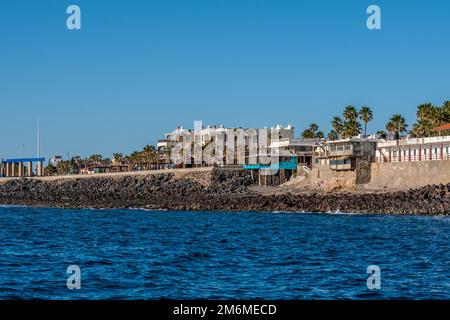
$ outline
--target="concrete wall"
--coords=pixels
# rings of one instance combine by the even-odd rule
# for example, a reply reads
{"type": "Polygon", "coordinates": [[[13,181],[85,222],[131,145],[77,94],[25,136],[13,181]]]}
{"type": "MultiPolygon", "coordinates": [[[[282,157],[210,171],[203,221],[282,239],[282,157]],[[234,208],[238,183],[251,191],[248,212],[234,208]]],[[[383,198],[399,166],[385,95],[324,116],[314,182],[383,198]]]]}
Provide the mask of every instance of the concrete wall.
{"type": "Polygon", "coordinates": [[[450,160],[444,160],[440,161],[403,162],[393,163],[372,163],[370,173],[370,183],[358,185],[358,188],[367,189],[406,189],[419,187],[431,184],[445,184],[450,183],[450,160]]]}
{"type": "Polygon", "coordinates": [[[323,165],[321,166],[315,166],[307,178],[307,183],[313,187],[323,189],[327,191],[351,191],[355,190],[356,186],[356,171],[339,171],[331,170],[328,165],[323,165]]]}
{"type": "Polygon", "coordinates": [[[389,163],[383,163],[359,164],[356,171],[338,171],[330,170],[328,166],[316,166],[308,176],[306,181],[311,187],[323,189],[329,191],[377,190],[401,190],[421,187],[430,184],[445,184],[450,183],[450,160],[444,160],[440,161],[403,162],[389,163]]]}

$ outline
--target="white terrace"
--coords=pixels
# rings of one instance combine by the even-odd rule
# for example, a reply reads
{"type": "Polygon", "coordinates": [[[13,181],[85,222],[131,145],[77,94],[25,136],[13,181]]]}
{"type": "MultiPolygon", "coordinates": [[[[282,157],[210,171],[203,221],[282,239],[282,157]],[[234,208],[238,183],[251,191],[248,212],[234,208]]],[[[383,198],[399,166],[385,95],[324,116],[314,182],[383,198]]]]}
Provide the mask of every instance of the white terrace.
{"type": "Polygon", "coordinates": [[[439,137],[416,138],[408,138],[399,140],[385,141],[381,141],[377,143],[376,160],[378,162],[397,162],[420,161],[444,160],[450,159],[450,136],[437,136],[439,137]]]}

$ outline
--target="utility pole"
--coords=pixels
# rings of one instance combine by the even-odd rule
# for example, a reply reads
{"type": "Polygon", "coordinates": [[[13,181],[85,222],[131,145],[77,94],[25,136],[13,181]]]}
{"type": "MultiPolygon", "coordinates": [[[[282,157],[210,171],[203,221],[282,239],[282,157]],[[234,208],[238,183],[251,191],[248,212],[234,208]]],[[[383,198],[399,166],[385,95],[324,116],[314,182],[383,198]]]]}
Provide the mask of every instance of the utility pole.
{"type": "Polygon", "coordinates": [[[37,156],[39,159],[40,155],[40,119],[38,114],[37,121],[37,156]]]}

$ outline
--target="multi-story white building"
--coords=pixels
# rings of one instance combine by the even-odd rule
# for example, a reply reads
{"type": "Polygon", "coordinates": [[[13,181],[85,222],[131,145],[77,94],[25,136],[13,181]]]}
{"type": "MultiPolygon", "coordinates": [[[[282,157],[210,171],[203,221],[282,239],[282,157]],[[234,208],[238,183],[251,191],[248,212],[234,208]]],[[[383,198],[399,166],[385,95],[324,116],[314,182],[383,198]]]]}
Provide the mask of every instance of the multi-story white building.
{"type": "MultiPolygon", "coordinates": [[[[178,127],[174,131],[164,134],[165,138],[158,141],[157,148],[167,148],[169,149],[175,145],[181,140],[178,139],[182,136],[189,135],[193,142],[195,136],[199,136],[201,143],[203,146],[210,142],[215,140],[219,135],[223,135],[225,138],[228,133],[231,136],[239,130],[243,130],[247,138],[250,132],[257,132],[262,129],[234,128],[227,128],[222,125],[218,126],[214,125],[201,128],[201,130],[197,131],[186,129],[183,127],[178,127]]],[[[268,131],[268,133],[272,132],[276,130],[279,134],[279,138],[290,139],[294,139],[294,127],[291,125],[285,126],[278,125],[275,127],[269,128],[263,128],[268,131]]]]}
{"type": "Polygon", "coordinates": [[[258,134],[262,130],[267,130],[267,148],[273,139],[288,139],[292,140],[294,137],[294,127],[291,125],[286,126],[278,125],[276,127],[260,129],[236,128],[227,128],[222,125],[218,126],[214,125],[200,128],[196,128],[196,130],[192,130],[179,127],[173,131],[165,134],[165,138],[158,141],[157,148],[161,153],[166,153],[165,162],[170,162],[168,155],[171,151],[180,141],[180,137],[188,137],[190,142],[200,143],[203,148],[210,143],[213,142],[219,143],[219,138],[221,143],[226,144],[230,142],[234,143],[235,162],[237,161],[238,148],[237,141],[240,134],[247,148],[251,143],[261,145],[258,134]],[[272,137],[274,131],[277,133],[277,137],[272,137]],[[230,139],[236,139],[235,141],[231,141],[230,139]]]}
{"type": "Polygon", "coordinates": [[[267,127],[262,129],[238,128],[226,128],[222,125],[218,126],[208,126],[202,129],[198,134],[200,135],[202,144],[203,145],[215,140],[219,135],[223,135],[226,139],[227,135],[230,137],[235,136],[239,129],[240,130],[245,133],[244,138],[246,142],[247,142],[251,135],[255,135],[258,131],[263,129],[268,131],[268,138],[274,139],[274,137],[270,137],[271,132],[278,132],[279,136],[275,139],[283,138],[290,139],[294,139],[294,130],[295,128],[291,125],[286,126],[278,125],[269,129],[267,127]]]}
{"type": "Polygon", "coordinates": [[[416,138],[407,138],[398,140],[386,141],[381,141],[377,143],[376,158],[376,162],[400,162],[421,161],[444,160],[450,159],[450,136],[440,136],[436,137],[416,138]]]}
{"type": "Polygon", "coordinates": [[[323,151],[320,155],[315,157],[315,164],[319,166],[326,166],[333,170],[355,170],[359,165],[362,162],[368,163],[375,162],[376,147],[379,140],[374,137],[361,135],[354,137],[332,141],[326,141],[324,145],[323,151]]]}
{"type": "Polygon", "coordinates": [[[194,132],[181,126],[182,127],[178,127],[173,131],[169,133],[164,134],[165,139],[158,140],[157,145],[157,149],[160,151],[168,151],[170,150],[180,141],[179,138],[184,135],[189,135],[192,137],[194,136],[194,132]]]}

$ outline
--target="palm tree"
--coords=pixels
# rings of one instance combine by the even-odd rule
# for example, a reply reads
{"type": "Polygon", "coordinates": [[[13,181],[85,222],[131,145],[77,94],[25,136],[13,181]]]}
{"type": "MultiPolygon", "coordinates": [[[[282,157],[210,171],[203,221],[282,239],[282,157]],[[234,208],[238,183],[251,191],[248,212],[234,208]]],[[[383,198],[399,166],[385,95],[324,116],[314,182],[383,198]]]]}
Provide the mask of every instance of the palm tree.
{"type": "Polygon", "coordinates": [[[444,121],[446,123],[450,122],[450,101],[446,101],[442,104],[444,105],[441,107],[443,115],[444,121]]]}
{"type": "Polygon", "coordinates": [[[310,138],[315,138],[319,139],[324,137],[323,132],[319,131],[319,127],[317,124],[313,123],[311,124],[310,124],[309,128],[303,131],[302,136],[302,137],[306,139],[310,138]]]}
{"type": "Polygon", "coordinates": [[[446,131],[442,132],[434,131],[432,129],[444,124],[448,123],[450,120],[450,101],[445,101],[442,106],[435,106],[430,103],[426,103],[422,104],[417,107],[417,120],[412,129],[411,132],[414,136],[418,137],[433,136],[443,134],[449,134],[450,132],[446,131]]]}
{"type": "Polygon", "coordinates": [[[49,161],[47,165],[44,169],[44,172],[45,176],[50,176],[55,174],[56,170],[50,162],[49,161]]]}
{"type": "Polygon", "coordinates": [[[314,139],[315,138],[318,139],[323,139],[324,137],[324,133],[322,131],[318,131],[315,135],[314,139]]]}
{"type": "Polygon", "coordinates": [[[417,118],[421,120],[426,120],[424,119],[432,120],[434,116],[435,111],[435,107],[430,103],[426,103],[418,106],[417,111],[417,118]]]}
{"type": "Polygon", "coordinates": [[[334,132],[336,133],[338,139],[341,134],[343,130],[343,122],[341,118],[336,116],[335,116],[332,121],[331,124],[332,127],[334,132]]]}
{"type": "Polygon", "coordinates": [[[115,162],[119,163],[123,161],[123,154],[121,153],[113,153],[113,157],[114,161],[115,162]]]}
{"type": "Polygon", "coordinates": [[[380,136],[382,139],[386,139],[387,135],[386,136],[386,132],[381,130],[382,131],[377,131],[376,134],[380,136]]]}
{"type": "Polygon", "coordinates": [[[352,137],[358,135],[361,131],[361,125],[358,121],[358,112],[354,106],[349,105],[345,109],[343,113],[344,122],[343,125],[341,134],[343,138],[347,138],[352,137]]]}
{"type": "Polygon", "coordinates": [[[387,124],[386,126],[386,130],[392,133],[396,132],[400,135],[407,130],[408,124],[407,126],[406,121],[404,117],[399,114],[394,114],[390,119],[387,124]]]}
{"type": "Polygon", "coordinates": [[[144,152],[149,152],[151,153],[156,151],[156,148],[154,146],[150,145],[146,145],[143,149],[144,152]]]}
{"type": "Polygon", "coordinates": [[[373,120],[373,114],[372,110],[368,107],[367,106],[363,106],[360,110],[359,112],[359,116],[360,120],[362,120],[364,124],[364,135],[368,134],[367,133],[367,123],[373,120]]]}
{"type": "Polygon", "coordinates": [[[432,131],[433,127],[431,121],[427,119],[419,119],[413,126],[411,132],[412,133],[414,137],[419,137],[417,138],[424,137],[428,137],[432,135],[432,131]]]}
{"type": "Polygon", "coordinates": [[[103,158],[105,159],[101,159],[100,163],[102,164],[100,165],[106,166],[110,166],[112,162],[110,158],[103,158]]]}
{"type": "Polygon", "coordinates": [[[359,134],[360,134],[361,130],[361,125],[359,122],[355,121],[346,121],[344,124],[342,135],[343,138],[350,138],[359,134]]]}
{"type": "Polygon", "coordinates": [[[58,176],[59,175],[67,175],[69,173],[70,165],[70,161],[59,161],[56,168],[58,176]]]}
{"type": "Polygon", "coordinates": [[[136,151],[135,151],[130,154],[130,161],[133,167],[137,167],[136,166],[140,167],[141,160],[141,156],[140,152],[136,151]]]}
{"type": "Polygon", "coordinates": [[[312,130],[310,131],[314,133],[318,131],[319,130],[319,126],[317,124],[313,123],[311,125],[310,123],[309,129],[312,130]]]}
{"type": "Polygon", "coordinates": [[[358,113],[355,107],[351,105],[350,105],[346,107],[343,114],[344,119],[348,122],[356,122],[357,120],[358,113]]]}
{"type": "Polygon", "coordinates": [[[390,133],[395,133],[397,131],[396,128],[396,127],[392,121],[388,121],[386,124],[386,131],[390,133]]]}
{"type": "Polygon", "coordinates": [[[157,151],[155,147],[150,145],[146,145],[140,153],[141,159],[143,160],[145,169],[150,169],[150,168],[152,164],[157,162],[157,151]]]}
{"type": "Polygon", "coordinates": [[[339,135],[335,130],[331,130],[327,137],[328,137],[329,140],[334,141],[339,139],[339,135]]]}
{"type": "Polygon", "coordinates": [[[95,163],[100,163],[103,158],[103,156],[99,154],[95,154],[91,155],[88,159],[88,162],[95,163]]]}
{"type": "Polygon", "coordinates": [[[301,136],[302,136],[302,138],[306,139],[310,139],[314,138],[314,134],[311,130],[307,129],[305,130],[304,130],[301,136]]]}

